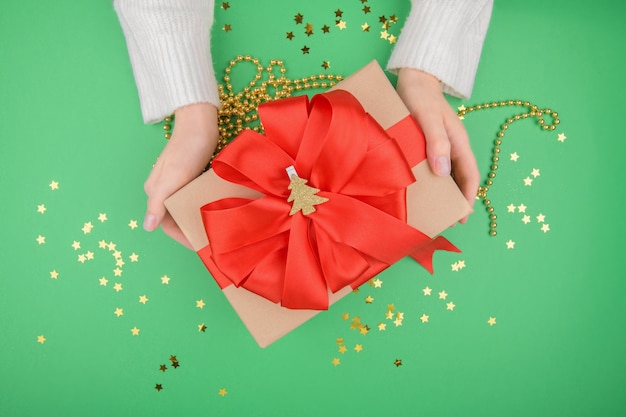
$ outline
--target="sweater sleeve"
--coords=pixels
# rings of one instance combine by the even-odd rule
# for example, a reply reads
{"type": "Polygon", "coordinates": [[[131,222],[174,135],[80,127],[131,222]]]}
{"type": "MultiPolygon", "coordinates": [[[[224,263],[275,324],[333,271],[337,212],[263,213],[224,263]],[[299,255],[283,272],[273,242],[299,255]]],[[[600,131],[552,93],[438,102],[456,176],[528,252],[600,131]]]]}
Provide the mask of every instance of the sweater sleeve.
{"type": "Polygon", "coordinates": [[[403,67],[418,69],[432,74],[441,81],[443,92],[462,98],[468,98],[471,94],[483,44],[491,16],[493,0],[412,0],[412,8],[388,62],[387,69],[394,72],[403,67]]]}
{"type": "Polygon", "coordinates": [[[140,100],[143,119],[145,123],[154,123],[173,113],[175,109],[193,103],[206,102],[219,106],[219,98],[210,49],[210,32],[213,21],[214,0],[114,0],[114,6],[126,39],[127,47],[140,100]]]}

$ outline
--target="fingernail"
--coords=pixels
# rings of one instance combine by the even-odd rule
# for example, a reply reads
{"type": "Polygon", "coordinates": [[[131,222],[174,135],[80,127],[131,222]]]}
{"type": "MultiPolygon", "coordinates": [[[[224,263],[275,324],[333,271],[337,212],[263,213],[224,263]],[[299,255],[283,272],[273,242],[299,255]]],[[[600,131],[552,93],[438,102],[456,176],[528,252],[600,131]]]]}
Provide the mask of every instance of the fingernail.
{"type": "Polygon", "coordinates": [[[436,158],[436,163],[437,173],[438,175],[443,176],[450,175],[451,169],[450,159],[447,157],[443,156],[436,158]]]}
{"type": "Polygon", "coordinates": [[[146,231],[153,231],[156,227],[157,220],[156,216],[152,214],[147,214],[144,220],[143,226],[146,231]]]}

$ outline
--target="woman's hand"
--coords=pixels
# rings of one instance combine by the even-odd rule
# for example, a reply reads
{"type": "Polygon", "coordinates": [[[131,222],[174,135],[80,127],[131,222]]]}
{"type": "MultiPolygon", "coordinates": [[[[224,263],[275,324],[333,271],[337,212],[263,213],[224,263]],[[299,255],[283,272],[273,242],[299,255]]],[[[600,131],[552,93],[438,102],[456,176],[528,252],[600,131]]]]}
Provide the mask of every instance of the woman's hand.
{"type": "Polygon", "coordinates": [[[153,231],[160,225],[165,233],[191,249],[191,245],[164,206],[164,201],[174,193],[199,175],[207,165],[216,147],[218,136],[217,111],[216,107],[208,103],[197,103],[176,109],[175,116],[175,123],[171,138],[161,153],[144,185],[147,196],[147,210],[143,225],[146,231],[153,231]]]}
{"type": "MultiPolygon", "coordinates": [[[[435,174],[444,176],[451,174],[470,205],[473,207],[480,180],[480,176],[474,156],[470,146],[467,132],[457,115],[444,98],[439,81],[432,75],[422,71],[408,68],[401,68],[398,74],[397,92],[411,113],[423,130],[426,140],[426,152],[429,165],[435,174]]],[[[467,222],[467,217],[459,221],[463,223],[467,222]]]]}

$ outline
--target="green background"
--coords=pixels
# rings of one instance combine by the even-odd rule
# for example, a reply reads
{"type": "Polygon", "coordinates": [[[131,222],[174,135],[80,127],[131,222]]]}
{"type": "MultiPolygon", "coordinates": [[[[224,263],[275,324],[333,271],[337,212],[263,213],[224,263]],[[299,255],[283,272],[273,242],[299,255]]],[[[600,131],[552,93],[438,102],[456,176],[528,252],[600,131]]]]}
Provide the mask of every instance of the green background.
{"type": "MultiPolygon", "coordinates": [[[[471,101],[449,100],[454,107],[501,99],[523,99],[558,111],[562,122],[555,132],[544,132],[531,120],[513,124],[505,138],[498,177],[490,195],[499,216],[498,236],[488,237],[488,217],[480,205],[468,223],[445,233],[464,253],[437,253],[434,277],[407,259],[381,274],[382,288],[367,285],[268,348],[259,349],[195,256],[159,232],[150,234],[127,226],[132,219],[142,223],[145,204],[142,184],[164,143],[160,126],[143,126],[123,35],[110,1],[25,1],[5,3],[0,18],[0,101],[2,136],[0,143],[0,234],[0,416],[228,416],[383,416],[626,416],[626,347],[622,242],[625,230],[622,211],[624,141],[622,136],[626,7],[619,1],[496,1],[471,101]],[[98,247],[101,240],[115,243],[124,261],[122,277],[114,277],[115,253],[98,247]],[[405,316],[401,327],[384,317],[389,303],[405,316]],[[526,206],[532,222],[524,224],[520,212],[507,213],[509,204],[526,206]],[[372,328],[365,336],[349,327],[354,316],[372,328]],[[543,233],[535,216],[544,214],[551,231],[543,233]],[[541,173],[529,187],[522,182],[536,167],[541,173]],[[82,263],[76,259],[90,250],[95,258],[82,263]],[[336,338],[342,338],[348,351],[340,353],[336,338]],[[181,366],[172,368],[169,355],[176,355],[181,366]],[[95,227],[87,235],[81,230],[88,221],[95,227]],[[466,267],[454,271],[451,266],[462,259],[466,267]],[[515,151],[521,156],[516,163],[507,157],[515,151]],[[50,181],[58,181],[60,189],[50,190],[50,181]],[[172,278],[167,286],[160,282],[163,275],[172,278]],[[46,236],[45,244],[37,244],[37,235],[46,236]],[[432,288],[432,296],[422,294],[426,286],[432,288]]],[[[212,39],[217,74],[237,53],[284,60],[291,78],[324,72],[349,74],[374,58],[384,64],[393,46],[379,37],[378,16],[395,14],[401,18],[389,31],[397,35],[410,2],[370,0],[371,14],[364,15],[360,1],[301,2],[232,0],[227,11],[217,7],[212,39]],[[292,18],[299,11],[316,28],[310,38],[292,18]],[[341,9],[348,28],[342,32],[333,26],[335,9],[341,9]],[[373,27],[367,34],[359,28],[366,21],[373,27]],[[329,34],[320,33],[324,23],[332,27],[329,34]],[[297,36],[290,42],[284,35],[291,30],[297,36]],[[303,44],[312,48],[309,55],[301,54],[303,44]],[[325,60],[332,64],[328,71],[320,66],[325,60]]],[[[492,143],[502,121],[519,111],[509,108],[468,115],[465,120],[483,175],[488,172],[492,143]]]]}

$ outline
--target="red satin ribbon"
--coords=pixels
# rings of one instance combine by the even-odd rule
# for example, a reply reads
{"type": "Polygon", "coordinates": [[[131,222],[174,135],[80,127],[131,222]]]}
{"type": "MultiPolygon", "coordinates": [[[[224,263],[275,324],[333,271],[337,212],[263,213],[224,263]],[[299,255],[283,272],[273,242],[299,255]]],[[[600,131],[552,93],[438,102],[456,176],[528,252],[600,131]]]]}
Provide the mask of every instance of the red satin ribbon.
{"type": "Polygon", "coordinates": [[[310,103],[306,96],[275,101],[258,107],[266,136],[248,130],[243,132],[212,161],[216,174],[228,181],[257,190],[265,195],[257,199],[227,198],[202,206],[201,213],[210,245],[197,252],[222,288],[231,284],[243,287],[288,309],[328,309],[328,290],[335,292],[348,285],[357,286],[405,256],[410,255],[432,272],[432,252],[438,249],[459,251],[442,237],[433,240],[406,223],[406,187],[415,181],[410,168],[425,158],[425,149],[414,144],[423,142],[423,134],[410,115],[385,132],[351,94],[341,89],[315,96],[310,103]],[[320,189],[319,196],[328,198],[328,202],[315,206],[316,212],[306,216],[299,212],[290,217],[291,203],[287,203],[289,179],[285,169],[293,165],[300,177],[309,180],[307,185],[320,189]]]}

